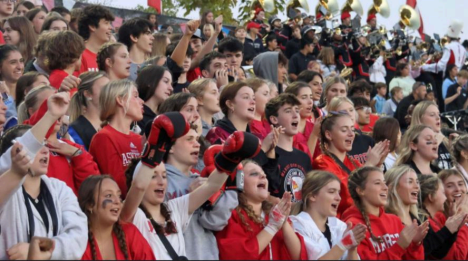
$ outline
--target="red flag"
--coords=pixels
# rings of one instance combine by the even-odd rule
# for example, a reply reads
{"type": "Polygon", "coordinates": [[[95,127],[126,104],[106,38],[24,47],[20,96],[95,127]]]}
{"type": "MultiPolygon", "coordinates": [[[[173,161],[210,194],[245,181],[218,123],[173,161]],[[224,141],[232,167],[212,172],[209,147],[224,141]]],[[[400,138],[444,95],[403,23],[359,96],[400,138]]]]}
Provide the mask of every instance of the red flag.
{"type": "Polygon", "coordinates": [[[421,25],[418,31],[422,40],[425,41],[424,25],[422,16],[420,11],[418,7],[417,6],[417,0],[407,0],[406,4],[410,6],[416,10],[417,13],[418,11],[420,18],[420,23],[421,25]]]}
{"type": "Polygon", "coordinates": [[[154,8],[160,15],[162,11],[162,0],[147,0],[147,5],[154,8]]]}

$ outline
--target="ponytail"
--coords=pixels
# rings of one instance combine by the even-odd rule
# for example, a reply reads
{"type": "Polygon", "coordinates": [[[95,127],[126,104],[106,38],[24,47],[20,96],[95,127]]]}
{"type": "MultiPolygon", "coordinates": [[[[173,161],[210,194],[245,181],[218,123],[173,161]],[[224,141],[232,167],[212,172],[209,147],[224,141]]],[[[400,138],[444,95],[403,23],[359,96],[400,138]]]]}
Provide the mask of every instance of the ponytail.
{"type": "Polygon", "coordinates": [[[105,76],[105,73],[101,72],[86,72],[80,75],[81,82],[76,93],[72,98],[70,102],[69,110],[70,122],[74,122],[77,118],[83,114],[83,108],[88,108],[88,103],[87,99],[84,94],[86,90],[89,94],[93,94],[93,86],[96,81],[101,78],[105,76]]]}

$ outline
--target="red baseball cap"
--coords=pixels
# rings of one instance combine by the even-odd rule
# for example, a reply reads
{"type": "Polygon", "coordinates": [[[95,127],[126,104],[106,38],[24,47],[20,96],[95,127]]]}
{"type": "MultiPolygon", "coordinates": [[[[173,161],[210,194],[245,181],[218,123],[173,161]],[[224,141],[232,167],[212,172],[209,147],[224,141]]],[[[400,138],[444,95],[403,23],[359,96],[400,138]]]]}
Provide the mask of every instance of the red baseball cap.
{"type": "Polygon", "coordinates": [[[251,30],[249,29],[254,28],[260,29],[261,27],[261,25],[255,22],[251,21],[252,22],[249,22],[247,26],[247,30],[251,30]]]}

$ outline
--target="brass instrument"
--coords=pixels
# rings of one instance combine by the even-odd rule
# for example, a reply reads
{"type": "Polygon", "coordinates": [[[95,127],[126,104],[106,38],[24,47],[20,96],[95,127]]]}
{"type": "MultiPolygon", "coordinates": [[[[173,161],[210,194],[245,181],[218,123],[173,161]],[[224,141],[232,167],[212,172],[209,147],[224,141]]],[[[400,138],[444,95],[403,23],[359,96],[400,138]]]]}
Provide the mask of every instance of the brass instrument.
{"type": "Polygon", "coordinates": [[[402,5],[399,10],[400,22],[406,27],[414,30],[418,30],[419,29],[421,25],[420,21],[420,17],[419,15],[413,8],[408,5],[402,5]]]}
{"type": "Polygon", "coordinates": [[[442,48],[446,48],[445,47],[449,42],[449,40],[447,36],[444,36],[440,41],[440,45],[442,48]]]}
{"type": "Polygon", "coordinates": [[[423,52],[427,52],[427,51],[429,48],[429,44],[426,42],[421,42],[420,44],[416,45],[416,49],[423,52]]]}
{"type": "Polygon", "coordinates": [[[307,2],[307,0],[289,0],[286,10],[288,16],[290,20],[293,20],[297,23],[296,24],[302,25],[302,17],[297,15],[299,14],[298,13],[297,8],[301,8],[305,10],[308,14],[309,12],[309,6],[307,2]]]}
{"type": "Polygon", "coordinates": [[[320,8],[321,6],[325,8],[327,10],[327,14],[324,16],[323,16],[322,21],[323,19],[327,20],[331,20],[335,14],[339,13],[340,10],[339,7],[337,0],[319,0],[319,2],[316,7],[315,10],[316,18],[320,12],[320,8]]]}
{"type": "Polygon", "coordinates": [[[255,11],[257,8],[261,8],[262,9],[267,13],[272,13],[276,10],[274,0],[255,0],[251,5],[251,11],[253,15],[252,18],[253,20],[255,17],[255,11]]]}
{"type": "Polygon", "coordinates": [[[378,13],[383,17],[385,18],[389,18],[390,14],[390,8],[388,3],[387,0],[373,0],[373,5],[369,8],[368,12],[368,16],[378,13]]]}
{"type": "Polygon", "coordinates": [[[347,0],[345,4],[341,10],[341,13],[346,12],[355,12],[361,16],[363,16],[363,9],[361,4],[359,0],[347,0]]]}

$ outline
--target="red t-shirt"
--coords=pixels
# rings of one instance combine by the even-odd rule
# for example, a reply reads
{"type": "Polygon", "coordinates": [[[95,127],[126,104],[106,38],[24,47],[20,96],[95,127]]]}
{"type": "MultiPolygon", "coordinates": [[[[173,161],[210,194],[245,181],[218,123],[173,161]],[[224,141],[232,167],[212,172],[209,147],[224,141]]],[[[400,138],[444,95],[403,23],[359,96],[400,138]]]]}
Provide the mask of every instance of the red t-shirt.
{"type": "Polygon", "coordinates": [[[93,71],[99,71],[97,63],[97,54],[90,51],[91,50],[85,49],[83,52],[82,56],[81,67],[79,73],[80,74],[84,72],[93,71]]]}
{"type": "Polygon", "coordinates": [[[139,158],[142,150],[142,145],[141,136],[131,132],[127,135],[116,130],[109,125],[107,125],[94,135],[90,145],[89,151],[94,158],[102,174],[110,174],[115,180],[121,190],[123,198],[126,196],[127,190],[125,171],[133,158],[139,158]]]}
{"type": "MultiPolygon", "coordinates": [[[[153,252],[150,246],[147,241],[133,224],[121,222],[121,226],[124,233],[127,247],[128,260],[156,260],[153,252]]],[[[125,256],[120,247],[118,238],[113,231],[112,236],[115,253],[116,260],[125,260],[125,256]]],[[[90,244],[88,239],[88,242],[86,250],[82,257],[82,260],[92,260],[93,257],[90,244]]],[[[97,260],[103,260],[99,247],[95,239],[94,238],[94,242],[97,260]]]]}
{"type": "MultiPolygon", "coordinates": [[[[58,69],[51,71],[49,78],[50,85],[58,90],[60,87],[64,79],[69,75],[66,71],[58,69]]],[[[73,95],[75,92],[76,94],[77,88],[73,88],[70,92],[70,96],[74,96],[73,95]]],[[[73,73],[73,75],[77,77],[79,76],[78,72],[73,73]]]]}
{"type": "MultiPolygon", "coordinates": [[[[273,238],[268,246],[259,254],[259,246],[257,236],[263,229],[265,225],[254,222],[249,218],[244,210],[241,210],[242,220],[237,211],[238,210],[233,210],[231,216],[227,224],[222,231],[216,233],[216,237],[219,251],[219,260],[291,260],[291,257],[285,243],[285,239],[283,235],[283,231],[279,230],[273,238]],[[250,226],[250,230],[244,225],[244,221],[250,226]]],[[[303,237],[297,233],[298,236],[301,243],[301,249],[300,260],[307,260],[307,252],[303,237]]],[[[268,223],[268,215],[265,218],[266,223],[268,223]]]]}
{"type": "Polygon", "coordinates": [[[202,78],[203,78],[202,73],[201,75],[201,71],[199,67],[196,68],[187,72],[187,81],[191,82],[197,79],[202,78]]]}
{"type": "MultiPolygon", "coordinates": [[[[313,170],[322,170],[327,171],[336,175],[341,181],[340,191],[341,200],[338,209],[338,217],[342,217],[341,216],[345,210],[354,205],[353,201],[350,195],[348,188],[348,181],[349,175],[346,171],[342,169],[340,165],[333,160],[329,155],[322,154],[316,158],[313,162],[313,170]]],[[[351,171],[355,170],[357,168],[361,167],[361,163],[354,161],[356,167],[354,166],[349,157],[345,157],[343,164],[351,171]]]]}

